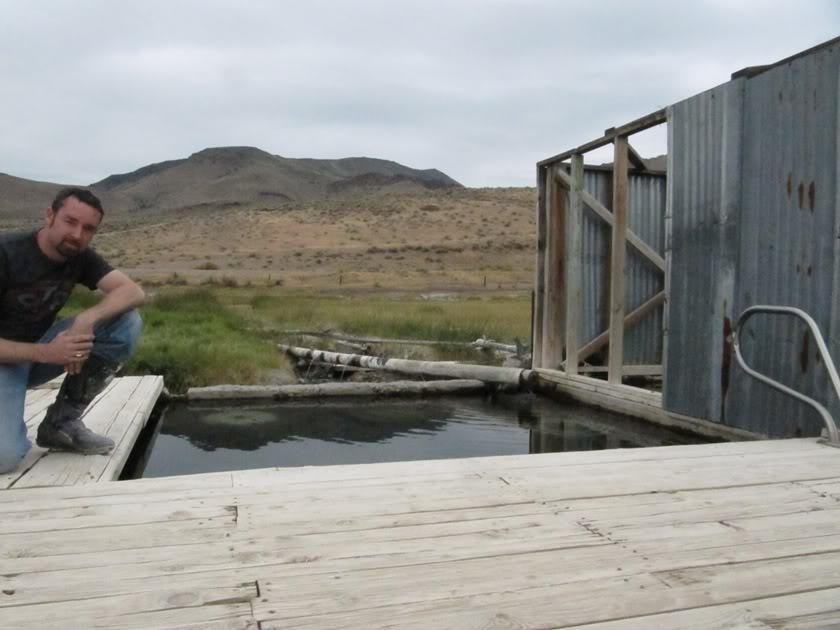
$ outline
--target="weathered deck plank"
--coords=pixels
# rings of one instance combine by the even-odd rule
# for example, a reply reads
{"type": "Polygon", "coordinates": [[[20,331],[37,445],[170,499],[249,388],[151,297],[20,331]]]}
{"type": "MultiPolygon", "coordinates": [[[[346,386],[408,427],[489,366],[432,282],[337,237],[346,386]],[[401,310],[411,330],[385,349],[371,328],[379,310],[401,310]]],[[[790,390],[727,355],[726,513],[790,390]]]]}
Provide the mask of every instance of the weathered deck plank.
{"type": "Polygon", "coordinates": [[[560,627],[593,624],[606,629],[656,627],[816,627],[834,624],[840,614],[840,452],[809,439],[387,464],[263,470],[0,492],[0,617],[17,628],[39,627],[59,619],[89,627],[224,628],[353,628],[560,627]]]}

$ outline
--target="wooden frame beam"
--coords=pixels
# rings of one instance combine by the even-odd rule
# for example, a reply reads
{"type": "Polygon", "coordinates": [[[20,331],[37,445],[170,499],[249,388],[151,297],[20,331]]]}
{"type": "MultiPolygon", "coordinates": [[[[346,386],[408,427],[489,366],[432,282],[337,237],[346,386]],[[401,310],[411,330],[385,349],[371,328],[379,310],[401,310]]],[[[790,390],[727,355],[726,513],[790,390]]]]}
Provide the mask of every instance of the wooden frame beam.
{"type": "Polygon", "coordinates": [[[662,406],[662,395],[639,388],[625,385],[610,385],[602,380],[582,375],[571,376],[558,371],[537,369],[537,387],[543,391],[556,391],[579,401],[660,424],[716,438],[723,438],[729,440],[744,440],[766,439],[766,436],[723,425],[703,419],[694,418],[667,411],[662,406]]]}
{"type": "MultiPolygon", "coordinates": [[[[637,249],[637,251],[663,272],[666,270],[666,262],[660,255],[643,241],[636,233],[629,229],[626,229],[626,240],[637,249]]],[[[603,220],[609,225],[613,226],[613,213],[608,209],[588,191],[582,189],[581,196],[584,204],[589,207],[603,220]]],[[[555,170],[555,175],[560,181],[561,185],[571,190],[574,184],[572,177],[561,168],[555,170]]]]}
{"type": "Polygon", "coordinates": [[[610,271],[610,307],[608,373],[608,381],[612,384],[621,384],[624,350],[624,326],[625,308],[624,299],[625,287],[626,237],[628,213],[628,164],[628,136],[617,136],[614,141],[613,196],[613,220],[611,246],[610,271]]]}
{"type": "MultiPolygon", "coordinates": [[[[632,328],[637,324],[652,311],[666,301],[666,293],[662,291],[649,300],[644,303],[625,317],[624,324],[626,331],[632,328]]],[[[578,351],[578,362],[581,363],[609,343],[609,329],[600,334],[578,351]]]]}
{"type": "MultiPolygon", "coordinates": [[[[541,341],[542,348],[541,367],[556,369],[562,363],[565,325],[565,209],[566,193],[557,183],[556,176],[550,173],[546,180],[545,208],[546,220],[545,235],[546,239],[544,263],[545,267],[544,306],[541,341]]],[[[549,167],[553,172],[558,167],[549,167]]]]}
{"type": "Polygon", "coordinates": [[[538,162],[538,166],[545,166],[569,159],[572,155],[585,153],[612,143],[617,136],[628,136],[661,124],[667,121],[667,111],[663,108],[619,127],[607,129],[602,137],[584,144],[578,147],[538,162]]]}
{"type": "MultiPolygon", "coordinates": [[[[667,170],[663,170],[651,169],[646,167],[644,170],[636,169],[633,172],[634,175],[647,175],[653,177],[667,178],[667,170]]],[[[599,165],[589,164],[585,164],[585,171],[607,172],[612,173],[612,163],[599,165]]],[[[568,169],[568,162],[561,163],[568,169]]]]}
{"type": "MultiPolygon", "coordinates": [[[[663,376],[663,365],[625,365],[622,370],[623,376],[663,376]]],[[[580,375],[606,373],[609,367],[604,366],[580,366],[578,370],[580,375]]]]}
{"type": "MultiPolygon", "coordinates": [[[[576,357],[579,349],[580,321],[583,301],[582,278],[582,228],[583,202],[582,194],[584,183],[584,164],[582,155],[574,155],[571,162],[572,184],[569,193],[569,204],[566,215],[566,250],[567,254],[566,267],[566,310],[565,353],[566,357],[576,357]]],[[[566,361],[566,372],[572,374],[577,373],[577,361],[566,361]]],[[[555,169],[560,170],[559,166],[555,169]]]]}
{"type": "Polygon", "coordinates": [[[538,166],[536,170],[537,180],[537,195],[535,212],[536,230],[535,283],[535,290],[533,295],[532,312],[532,357],[531,361],[532,367],[542,367],[542,339],[545,303],[545,265],[546,231],[546,199],[548,172],[547,168],[538,166]]]}
{"type": "Polygon", "coordinates": [[[629,160],[635,170],[646,170],[646,164],[644,160],[638,152],[628,143],[628,154],[629,160]]]}

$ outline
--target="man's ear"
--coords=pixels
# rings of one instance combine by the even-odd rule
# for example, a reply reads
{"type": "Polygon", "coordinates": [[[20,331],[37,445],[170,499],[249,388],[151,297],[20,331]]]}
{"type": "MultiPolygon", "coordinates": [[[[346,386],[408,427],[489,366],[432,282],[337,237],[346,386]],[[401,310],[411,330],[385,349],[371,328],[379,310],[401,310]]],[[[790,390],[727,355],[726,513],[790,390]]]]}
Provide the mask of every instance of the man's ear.
{"type": "Polygon", "coordinates": [[[56,214],[52,207],[47,207],[45,214],[45,225],[48,227],[52,226],[55,219],[56,214]]]}

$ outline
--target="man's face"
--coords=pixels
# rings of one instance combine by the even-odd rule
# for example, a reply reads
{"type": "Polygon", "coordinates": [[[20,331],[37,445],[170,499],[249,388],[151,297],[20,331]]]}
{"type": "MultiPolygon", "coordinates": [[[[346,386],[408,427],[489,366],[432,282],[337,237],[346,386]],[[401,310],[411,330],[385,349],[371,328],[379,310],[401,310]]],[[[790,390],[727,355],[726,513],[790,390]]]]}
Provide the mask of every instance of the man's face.
{"type": "Polygon", "coordinates": [[[50,208],[47,209],[44,231],[48,242],[60,255],[66,258],[71,258],[78,255],[86,249],[96,232],[101,220],[101,215],[96,209],[80,201],[74,197],[68,197],[58,211],[54,211],[50,208]]]}

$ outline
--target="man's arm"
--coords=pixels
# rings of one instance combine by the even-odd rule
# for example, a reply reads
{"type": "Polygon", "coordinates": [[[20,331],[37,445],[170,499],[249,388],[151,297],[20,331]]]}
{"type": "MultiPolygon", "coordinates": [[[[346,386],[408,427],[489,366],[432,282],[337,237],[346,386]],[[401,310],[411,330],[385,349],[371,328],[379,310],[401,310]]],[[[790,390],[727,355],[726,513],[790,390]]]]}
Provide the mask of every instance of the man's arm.
{"type": "Polygon", "coordinates": [[[77,373],[83,361],[87,359],[93,344],[93,328],[95,324],[142,305],[145,299],[144,291],[124,273],[114,270],[103,277],[97,285],[106,295],[101,302],[77,315],[72,326],[66,331],[60,334],[50,343],[44,344],[17,342],[0,338],[0,363],[11,364],[30,362],[64,364],[70,373],[77,373]]]}
{"type": "Polygon", "coordinates": [[[66,331],[56,336],[54,340],[46,344],[18,342],[0,338],[0,364],[40,363],[67,364],[82,357],[83,359],[87,358],[93,345],[93,335],[68,335],[66,331]]]}
{"type": "Polygon", "coordinates": [[[7,364],[14,364],[28,362],[37,362],[35,344],[29,343],[16,342],[4,339],[0,339],[0,363],[7,364]]]}
{"type": "MultiPolygon", "coordinates": [[[[102,301],[77,315],[67,333],[71,335],[89,336],[93,337],[93,328],[98,322],[109,319],[142,305],[145,300],[145,295],[142,289],[125,274],[117,270],[113,270],[104,276],[97,284],[97,288],[106,294],[102,301]]],[[[75,359],[64,364],[68,374],[76,374],[80,372],[83,363],[87,356],[82,359],[75,359]]]]}
{"type": "Polygon", "coordinates": [[[94,306],[78,314],[71,329],[79,333],[92,333],[93,326],[100,321],[107,320],[142,305],[146,299],[142,288],[121,271],[113,270],[107,274],[98,282],[97,286],[106,296],[94,306]],[[76,323],[81,323],[84,327],[90,326],[89,330],[77,328],[76,323]]]}

